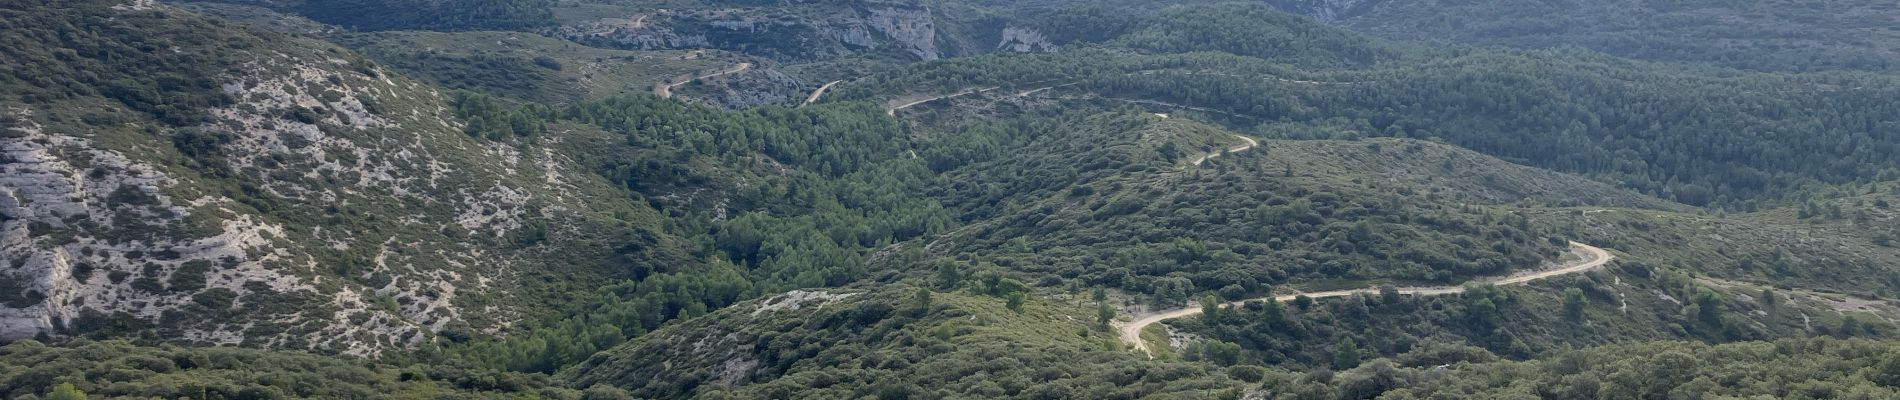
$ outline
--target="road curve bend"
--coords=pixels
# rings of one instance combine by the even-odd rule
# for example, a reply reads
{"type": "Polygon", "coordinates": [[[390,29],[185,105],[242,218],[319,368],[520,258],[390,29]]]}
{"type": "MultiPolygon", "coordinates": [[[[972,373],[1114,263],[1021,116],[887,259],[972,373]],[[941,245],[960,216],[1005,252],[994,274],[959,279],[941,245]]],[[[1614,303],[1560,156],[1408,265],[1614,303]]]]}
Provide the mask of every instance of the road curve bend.
{"type": "Polygon", "coordinates": [[[809,95],[801,105],[809,105],[816,102],[819,99],[830,89],[835,85],[844,82],[843,80],[834,80],[822,85],[809,95]]]}
{"type": "Polygon", "coordinates": [[[987,92],[1001,88],[996,86],[990,87],[966,89],[954,93],[924,98],[907,102],[902,104],[894,105],[887,107],[887,115],[895,116],[896,111],[901,110],[922,104],[945,99],[959,97],[972,94],[987,92]]]}
{"type": "MultiPolygon", "coordinates": [[[[1603,249],[1573,241],[1568,244],[1585,257],[1558,268],[1488,280],[1484,279],[1475,280],[1470,283],[1490,283],[1496,285],[1514,285],[1552,277],[1583,272],[1603,266],[1613,259],[1614,255],[1603,249]]],[[[1117,324],[1120,340],[1153,357],[1153,353],[1140,337],[1141,332],[1149,326],[1162,321],[1197,315],[1203,312],[1199,306],[1182,308],[1138,315],[1132,322],[1117,324]]],[[[1377,287],[1284,295],[1273,297],[1279,302],[1289,302],[1302,295],[1312,298],[1342,297],[1360,293],[1376,293],[1377,287]]],[[[1429,296],[1461,293],[1465,291],[1463,286],[1399,288],[1399,293],[1423,296],[1429,296]]],[[[1246,301],[1264,301],[1265,297],[1225,303],[1227,307],[1238,307],[1246,301]]]]}
{"type": "Polygon", "coordinates": [[[1246,143],[1237,145],[1198,156],[1189,163],[1195,166],[1199,166],[1205,161],[1212,158],[1218,157],[1223,154],[1240,152],[1248,150],[1258,145],[1258,141],[1252,138],[1240,135],[1233,135],[1233,137],[1240,139],[1246,143]]]}
{"type": "Polygon", "coordinates": [[[654,94],[663,98],[672,98],[672,89],[692,82],[719,76],[742,72],[752,67],[752,63],[740,63],[731,68],[703,75],[695,76],[682,79],[676,82],[669,82],[663,81],[655,85],[654,90],[654,94]]]}

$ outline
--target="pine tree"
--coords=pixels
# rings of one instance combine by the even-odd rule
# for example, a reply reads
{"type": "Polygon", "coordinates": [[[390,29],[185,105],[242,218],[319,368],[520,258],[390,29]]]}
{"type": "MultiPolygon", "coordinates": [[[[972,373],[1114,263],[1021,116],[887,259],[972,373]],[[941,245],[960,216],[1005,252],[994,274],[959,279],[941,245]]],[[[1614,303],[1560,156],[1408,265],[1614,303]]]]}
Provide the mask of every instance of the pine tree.
{"type": "Polygon", "coordinates": [[[1268,298],[1264,305],[1262,312],[1262,317],[1259,323],[1269,332],[1278,331],[1287,326],[1288,322],[1283,305],[1276,298],[1268,298]]]}
{"type": "Polygon", "coordinates": [[[1220,312],[1220,304],[1217,298],[1211,294],[1203,296],[1200,302],[1200,306],[1206,320],[1209,321],[1218,321],[1220,312]]]}
{"type": "Polygon", "coordinates": [[[1857,336],[1861,330],[1858,318],[1852,315],[1844,316],[1839,326],[1835,332],[1835,336],[1839,338],[1845,338],[1857,336]]]}
{"type": "Polygon", "coordinates": [[[1348,337],[1343,339],[1335,348],[1332,368],[1336,370],[1341,370],[1356,367],[1359,363],[1361,357],[1361,353],[1356,343],[1352,338],[1348,337]]]}
{"type": "Polygon", "coordinates": [[[1380,285],[1379,290],[1382,305],[1389,306],[1399,305],[1403,300],[1402,296],[1398,289],[1391,285],[1380,285]]]}
{"type": "Polygon", "coordinates": [[[919,316],[928,313],[932,305],[932,292],[926,288],[920,287],[916,289],[913,301],[913,306],[919,316]]]}
{"type": "Polygon", "coordinates": [[[1875,383],[1881,385],[1889,387],[1900,387],[1900,352],[1889,352],[1869,371],[1868,378],[1875,383]]]}
{"type": "Polygon", "coordinates": [[[1294,299],[1293,304],[1295,307],[1303,311],[1310,309],[1314,303],[1314,299],[1305,295],[1297,295],[1294,299]]]}
{"type": "Polygon", "coordinates": [[[1577,287],[1567,288],[1564,292],[1564,300],[1563,304],[1566,318],[1572,321],[1577,321],[1582,319],[1586,300],[1582,291],[1577,287]]]}
{"type": "Polygon", "coordinates": [[[45,400],[83,400],[87,399],[86,394],[77,389],[71,382],[57,384],[50,393],[43,398],[45,400]]]}

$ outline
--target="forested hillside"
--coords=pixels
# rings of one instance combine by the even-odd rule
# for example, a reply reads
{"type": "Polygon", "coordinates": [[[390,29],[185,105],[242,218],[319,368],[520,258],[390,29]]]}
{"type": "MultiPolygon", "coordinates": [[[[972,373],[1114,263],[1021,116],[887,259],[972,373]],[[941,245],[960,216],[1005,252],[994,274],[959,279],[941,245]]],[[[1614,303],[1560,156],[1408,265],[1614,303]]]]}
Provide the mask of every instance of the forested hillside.
{"type": "MultiPolygon", "coordinates": [[[[1195,292],[1218,289],[1230,297],[1259,292],[1266,286],[1290,281],[1390,279],[1423,282],[1452,282],[1534,266],[1560,249],[1562,243],[1508,211],[1459,206],[1430,200],[1406,202],[1381,194],[1371,186],[1346,182],[1287,159],[1272,141],[1195,165],[1193,159],[1236,146],[1232,135],[1198,123],[1137,114],[1111,114],[1053,121],[1046,125],[958,133],[963,137],[1009,138],[1008,131],[1027,136],[1021,143],[999,142],[997,148],[1035,149],[1015,152],[951,172],[947,194],[953,207],[970,210],[965,219],[984,221],[932,243],[935,249],[1045,276],[1075,277],[1078,285],[1115,287],[1150,293],[1176,304],[1195,292]],[[1173,142],[1123,144],[1125,140],[1169,140],[1173,142]],[[1018,176],[1001,171],[1036,171],[1018,176]],[[1474,246],[1481,237],[1492,244],[1474,246]],[[1134,150],[1133,156],[1111,153],[1134,150]],[[1143,156],[1159,162],[1141,163],[1143,156]]],[[[1395,157],[1423,153],[1423,144],[1392,143],[1395,157]]],[[[1338,149],[1381,145],[1334,143],[1338,149]]],[[[1042,277],[1045,286],[1058,280],[1042,277]]]]}
{"type": "Polygon", "coordinates": [[[658,331],[634,343],[600,354],[560,376],[581,385],[603,384],[627,387],[634,396],[661,398],[692,397],[721,398],[831,398],[872,396],[889,398],[1114,397],[1178,396],[1194,398],[1238,395],[1244,383],[1215,366],[1152,362],[1133,354],[1104,351],[1117,346],[1090,308],[1075,304],[1009,300],[995,296],[898,286],[862,291],[795,291],[754,302],[744,303],[694,321],[658,331]]]}
{"type": "Polygon", "coordinates": [[[1663,1],[1633,0],[1561,2],[1390,0],[1317,1],[1313,0],[1265,0],[1266,4],[1318,20],[1381,36],[1461,45],[1498,45],[1535,48],[1579,47],[1630,58],[1696,63],[1753,70],[1782,71],[1855,70],[1888,70],[1895,66],[1900,37],[1894,29],[1896,5],[1877,1],[1845,1],[1811,2],[1779,0],[1739,2],[1714,0],[1663,1]]]}
{"type": "Polygon", "coordinates": [[[1887,74],[1874,5],[1753,4],[1441,4],[1426,2],[989,1],[294,1],[1,1],[0,110],[0,368],[0,396],[11,398],[881,398],[1210,398],[1225,399],[1782,397],[1887,398],[1900,386],[1900,304],[1900,156],[1900,82],[1887,74]]]}
{"type": "Polygon", "coordinates": [[[1686,204],[1744,210],[1783,203],[1831,185],[1889,180],[1896,174],[1888,154],[1895,147],[1891,103],[1879,101],[1898,87],[1889,77],[1863,74],[1787,75],[1712,71],[1605,58],[1599,55],[1550,52],[1484,51],[1418,56],[1377,67],[1323,70],[1303,69],[1265,59],[1219,53],[1135,54],[1104,49],[1066,52],[1052,55],[983,57],[947,61],[939,68],[915,66],[838,94],[841,99],[932,86],[937,93],[994,86],[1017,89],[990,95],[1020,93],[1055,100],[1090,98],[1202,112],[1237,129],[1264,136],[1299,139],[1347,139],[1380,136],[1436,139],[1520,163],[1586,175],[1686,204]]]}

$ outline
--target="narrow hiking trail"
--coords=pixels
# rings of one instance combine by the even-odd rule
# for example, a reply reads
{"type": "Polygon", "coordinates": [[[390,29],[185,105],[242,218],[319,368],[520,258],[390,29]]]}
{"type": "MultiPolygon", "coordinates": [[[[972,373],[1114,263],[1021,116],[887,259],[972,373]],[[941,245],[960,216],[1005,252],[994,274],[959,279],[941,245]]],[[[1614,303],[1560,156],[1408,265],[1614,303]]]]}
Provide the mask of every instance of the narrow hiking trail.
{"type": "Polygon", "coordinates": [[[1048,98],[1063,100],[1097,100],[1116,101],[1133,104],[1138,104],[1160,106],[1206,113],[1223,115],[1231,117],[1242,118],[1253,120],[1261,120],[1261,118],[1253,116],[1206,108],[1152,100],[1140,99],[1131,99],[1111,97],[1096,95],[1089,95],[1087,96],[1052,96],[1048,98]]]}
{"type": "MultiPolygon", "coordinates": [[[[1705,276],[1695,276],[1694,280],[1708,285],[1726,289],[1744,289],[1753,291],[1766,290],[1775,290],[1791,301],[1800,300],[1823,306],[1839,315],[1845,316],[1849,313],[1862,313],[1871,314],[1889,323],[1900,323],[1900,306],[1887,300],[1849,293],[1801,288],[1776,288],[1771,284],[1732,280],[1705,276]]],[[[1804,320],[1811,319],[1804,313],[1804,320]]]]}
{"type": "Polygon", "coordinates": [[[1147,70],[1128,74],[1146,76],[1166,73],[1170,74],[1190,76],[1215,76],[1248,79],[1266,80],[1307,85],[1355,85],[1379,82],[1377,81],[1316,81],[1295,79],[1273,76],[1260,76],[1213,72],[1188,72],[1164,70],[1147,70]]]}
{"type": "Polygon", "coordinates": [[[731,74],[742,72],[750,68],[752,63],[740,63],[732,68],[704,75],[697,76],[670,83],[663,81],[655,86],[654,93],[663,98],[672,98],[672,89],[695,81],[731,74]]]}
{"type": "Polygon", "coordinates": [[[992,87],[977,89],[968,89],[950,94],[924,98],[893,106],[887,108],[887,115],[895,116],[896,111],[922,104],[939,100],[986,92],[1001,88],[993,85],[992,87]]]}
{"type": "Polygon", "coordinates": [[[808,105],[814,103],[824,95],[829,89],[838,84],[844,82],[843,80],[835,80],[825,84],[818,88],[811,94],[808,97],[803,103],[803,105],[808,105]]]}
{"type": "Polygon", "coordinates": [[[1221,151],[1216,151],[1199,156],[1190,162],[1193,166],[1198,166],[1207,160],[1213,158],[1229,153],[1235,153],[1248,150],[1258,145],[1258,142],[1252,138],[1240,135],[1232,135],[1246,142],[1245,144],[1235,146],[1227,148],[1221,151]]]}
{"type": "Polygon", "coordinates": [[[1027,90],[1016,94],[1015,97],[1024,97],[1045,91],[1063,87],[1078,85],[1081,83],[1079,82],[1072,82],[1064,84],[1043,87],[1027,90]]]}
{"type": "MultiPolygon", "coordinates": [[[[1560,268],[1506,277],[1494,280],[1475,279],[1472,283],[1486,282],[1495,285],[1514,285],[1552,277],[1577,273],[1597,268],[1614,259],[1614,255],[1600,248],[1572,241],[1570,245],[1583,259],[1571,262],[1560,268]]],[[[1140,314],[1133,321],[1117,325],[1120,340],[1147,354],[1152,359],[1154,354],[1140,337],[1141,332],[1149,326],[1162,321],[1197,315],[1203,312],[1199,306],[1140,314]]],[[[1377,287],[1284,295],[1272,298],[1281,302],[1289,302],[1302,295],[1315,299],[1347,296],[1363,293],[1376,293],[1377,287]]],[[[1399,293],[1422,296],[1430,296],[1463,293],[1466,289],[1461,286],[1398,288],[1399,293]]],[[[1261,301],[1265,298],[1228,302],[1223,306],[1238,307],[1247,301],[1261,301]]]]}

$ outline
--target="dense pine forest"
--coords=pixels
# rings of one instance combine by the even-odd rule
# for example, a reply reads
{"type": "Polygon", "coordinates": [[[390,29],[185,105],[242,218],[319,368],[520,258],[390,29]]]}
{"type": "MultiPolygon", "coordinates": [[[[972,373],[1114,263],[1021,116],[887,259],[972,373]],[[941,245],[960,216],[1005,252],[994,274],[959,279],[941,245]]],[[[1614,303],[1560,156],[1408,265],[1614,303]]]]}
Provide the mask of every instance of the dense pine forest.
{"type": "Polygon", "coordinates": [[[1875,5],[1699,2],[1630,6],[1659,11],[1636,19],[1609,5],[1432,5],[1438,2],[1164,1],[498,1],[0,0],[0,82],[0,361],[0,397],[11,399],[138,398],[972,399],[1769,398],[1893,398],[1900,385],[1900,117],[1884,34],[1839,42],[1853,32],[1883,32],[1875,5]]]}

